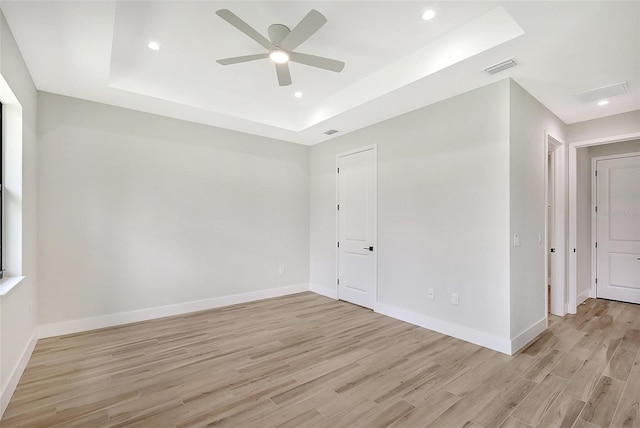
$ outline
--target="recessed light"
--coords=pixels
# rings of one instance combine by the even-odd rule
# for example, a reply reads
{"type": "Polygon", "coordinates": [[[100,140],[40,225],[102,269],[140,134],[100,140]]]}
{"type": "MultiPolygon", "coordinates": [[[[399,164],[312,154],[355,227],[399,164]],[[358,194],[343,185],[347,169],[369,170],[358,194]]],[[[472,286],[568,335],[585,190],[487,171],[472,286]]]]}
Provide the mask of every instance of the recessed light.
{"type": "Polygon", "coordinates": [[[301,98],[303,95],[304,94],[300,91],[298,91],[294,93],[294,96],[298,98],[301,98]]]}
{"type": "Polygon", "coordinates": [[[161,49],[161,45],[156,41],[150,41],[147,46],[148,46],[148,48],[155,51],[159,51],[161,49]]]}
{"type": "Polygon", "coordinates": [[[280,50],[275,50],[271,52],[269,56],[272,61],[278,64],[283,64],[288,62],[289,60],[289,56],[287,52],[280,50]]]}
{"type": "Polygon", "coordinates": [[[577,99],[582,103],[589,103],[602,100],[608,100],[613,97],[628,94],[628,82],[624,81],[620,82],[597,88],[589,90],[576,94],[577,99]]]}
{"type": "Polygon", "coordinates": [[[609,104],[609,100],[605,100],[607,99],[598,101],[597,105],[600,106],[604,106],[609,104]]]}
{"type": "Polygon", "coordinates": [[[423,20],[428,21],[434,18],[436,14],[434,13],[436,12],[430,9],[428,10],[427,10],[423,13],[422,18],[423,20]]]}

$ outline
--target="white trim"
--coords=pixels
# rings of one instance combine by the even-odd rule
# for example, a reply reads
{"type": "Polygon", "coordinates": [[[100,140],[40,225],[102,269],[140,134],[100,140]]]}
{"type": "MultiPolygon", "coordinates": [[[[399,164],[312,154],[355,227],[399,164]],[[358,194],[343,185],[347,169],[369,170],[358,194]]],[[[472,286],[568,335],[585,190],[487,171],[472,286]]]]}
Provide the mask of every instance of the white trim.
{"type": "MultiPolygon", "coordinates": [[[[339,202],[339,178],[338,174],[339,160],[342,157],[370,150],[374,151],[374,188],[373,192],[374,198],[374,230],[373,245],[375,250],[373,253],[374,260],[373,291],[373,305],[375,306],[378,301],[378,289],[377,278],[378,256],[379,248],[377,242],[377,220],[378,206],[377,202],[378,190],[378,167],[377,144],[374,143],[369,145],[353,149],[343,152],[337,154],[335,162],[336,179],[335,184],[335,205],[338,206],[339,202]]],[[[336,245],[335,256],[336,294],[335,299],[339,299],[339,249],[336,245]]],[[[335,229],[336,243],[339,242],[339,213],[336,209],[335,218],[335,229]]]]}
{"type": "Polygon", "coordinates": [[[43,338],[75,333],[136,322],[200,311],[231,305],[309,291],[309,283],[300,284],[281,287],[213,298],[139,310],[81,319],[71,320],[41,325],[38,329],[39,338],[43,338]]]}
{"type": "Polygon", "coordinates": [[[511,341],[511,355],[516,353],[532,342],[541,334],[547,329],[548,325],[548,320],[546,316],[535,323],[513,339],[511,341]]]}
{"type": "Polygon", "coordinates": [[[2,218],[3,222],[2,250],[4,275],[8,277],[22,277],[23,237],[23,115],[22,106],[4,77],[0,73],[0,101],[3,105],[2,124],[2,131],[3,149],[2,157],[4,164],[2,182],[5,197],[3,207],[4,212],[2,218]]]}
{"type": "Polygon", "coordinates": [[[353,149],[343,152],[338,153],[336,156],[336,160],[340,157],[342,157],[366,151],[373,149],[373,150],[377,150],[377,144],[373,143],[373,144],[368,145],[353,149]]]}
{"type": "Polygon", "coordinates": [[[0,297],[7,295],[10,291],[22,281],[26,277],[22,276],[14,276],[12,277],[5,277],[0,280],[0,297]]]}
{"type": "Polygon", "coordinates": [[[597,252],[595,247],[597,240],[597,216],[594,215],[595,209],[597,202],[597,179],[594,179],[595,173],[597,167],[596,163],[597,159],[592,157],[591,162],[591,175],[590,179],[591,185],[591,205],[590,209],[592,210],[590,214],[591,222],[591,281],[590,286],[587,291],[590,295],[597,296],[597,287],[596,283],[597,279],[597,252]]]}
{"type": "Polygon", "coordinates": [[[0,419],[5,411],[24,371],[36,345],[38,340],[37,329],[34,329],[33,333],[30,338],[21,355],[12,370],[5,385],[2,386],[2,390],[0,393],[0,419]]]}
{"type": "Polygon", "coordinates": [[[544,166],[544,231],[544,236],[543,238],[545,255],[544,262],[544,276],[546,280],[546,283],[544,287],[545,293],[544,299],[545,301],[545,313],[549,313],[549,287],[548,287],[550,279],[549,270],[549,256],[548,252],[549,246],[548,238],[549,234],[548,230],[549,228],[549,214],[548,209],[550,196],[549,193],[549,161],[550,151],[548,134],[545,129],[544,147],[545,145],[544,154],[545,163],[544,166]]]}
{"type": "Polygon", "coordinates": [[[577,305],[579,305],[581,304],[589,298],[591,297],[595,298],[595,294],[591,295],[591,291],[590,289],[584,291],[577,296],[577,305]]]}
{"type": "Polygon", "coordinates": [[[434,331],[469,342],[509,355],[511,355],[512,344],[510,340],[496,335],[446,321],[434,318],[408,310],[394,306],[378,302],[374,309],[375,312],[434,331]]]}
{"type": "Polygon", "coordinates": [[[606,155],[594,157],[591,159],[596,160],[606,160],[623,158],[640,156],[640,152],[627,152],[629,153],[625,153],[610,155],[606,155]]]}
{"type": "MultiPolygon", "coordinates": [[[[568,226],[569,248],[577,249],[577,149],[585,147],[629,141],[640,139],[640,132],[633,133],[582,141],[570,143],[568,146],[569,162],[568,169],[569,175],[568,180],[569,224],[568,226]]],[[[569,258],[568,287],[569,291],[568,308],[568,312],[574,314],[577,312],[577,276],[576,253],[571,252],[572,256],[569,258]]],[[[595,297],[595,295],[590,295],[590,297],[595,297]]]]}
{"type": "Polygon", "coordinates": [[[573,144],[569,144],[568,187],[568,243],[569,247],[568,278],[568,288],[567,311],[570,314],[576,314],[577,312],[577,231],[577,153],[576,148],[573,144]]]}
{"type": "Polygon", "coordinates": [[[316,284],[311,283],[313,284],[310,284],[310,291],[323,296],[336,300],[338,299],[338,294],[337,287],[333,289],[331,288],[316,284]]]}
{"type": "Polygon", "coordinates": [[[551,296],[551,308],[548,307],[548,289],[546,281],[544,285],[545,293],[545,314],[551,313],[558,316],[565,316],[568,299],[566,290],[567,278],[566,278],[568,254],[567,247],[567,212],[566,189],[566,144],[549,133],[545,130],[545,153],[544,157],[545,165],[544,169],[545,173],[544,181],[545,185],[544,239],[545,255],[545,278],[547,277],[549,252],[548,231],[548,216],[547,207],[549,203],[548,178],[549,174],[548,165],[548,153],[553,151],[553,174],[554,178],[553,189],[552,214],[555,245],[557,262],[552,273],[551,296]]]}
{"type": "Polygon", "coordinates": [[[625,134],[617,136],[606,137],[589,140],[585,140],[577,142],[570,143],[570,147],[578,148],[616,143],[635,140],[640,139],[640,132],[634,132],[636,133],[625,134]]]}

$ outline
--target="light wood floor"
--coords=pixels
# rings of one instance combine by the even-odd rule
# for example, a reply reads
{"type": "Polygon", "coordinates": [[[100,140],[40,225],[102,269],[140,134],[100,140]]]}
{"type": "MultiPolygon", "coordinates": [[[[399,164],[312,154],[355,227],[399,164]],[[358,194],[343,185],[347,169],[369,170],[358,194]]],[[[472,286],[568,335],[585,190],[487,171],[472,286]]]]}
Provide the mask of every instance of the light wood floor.
{"type": "Polygon", "coordinates": [[[589,300],[574,317],[552,318],[551,328],[521,354],[510,357],[368,311],[362,308],[308,293],[68,336],[40,340],[0,425],[4,427],[202,426],[255,427],[510,427],[639,427],[640,375],[640,306],[600,300],[589,300]]]}

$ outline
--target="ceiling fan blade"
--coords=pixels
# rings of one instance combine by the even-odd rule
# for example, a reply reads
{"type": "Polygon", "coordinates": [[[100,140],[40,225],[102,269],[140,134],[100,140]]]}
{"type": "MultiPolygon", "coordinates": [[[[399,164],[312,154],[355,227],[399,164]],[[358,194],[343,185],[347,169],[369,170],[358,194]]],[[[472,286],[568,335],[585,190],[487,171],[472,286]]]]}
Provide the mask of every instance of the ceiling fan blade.
{"type": "Polygon", "coordinates": [[[290,54],[290,61],[299,63],[331,71],[337,72],[341,72],[344,68],[345,64],[344,62],[318,56],[300,53],[292,52],[290,54]]]}
{"type": "Polygon", "coordinates": [[[327,21],[327,20],[321,13],[314,9],[312,9],[282,41],[279,48],[290,51],[296,48],[322,27],[327,21]]]}
{"type": "Polygon", "coordinates": [[[291,85],[292,82],[290,72],[288,65],[288,64],[284,63],[282,64],[274,64],[276,65],[276,69],[278,80],[280,86],[286,86],[291,85]]]}
{"type": "Polygon", "coordinates": [[[229,65],[246,62],[262,59],[268,58],[270,53],[264,53],[262,54],[258,54],[243,56],[220,59],[215,61],[222,65],[229,65]]]}
{"type": "Polygon", "coordinates": [[[233,26],[258,43],[264,47],[269,50],[275,49],[275,46],[267,39],[259,33],[248,24],[236,15],[227,9],[223,9],[216,11],[216,14],[233,26]]]}

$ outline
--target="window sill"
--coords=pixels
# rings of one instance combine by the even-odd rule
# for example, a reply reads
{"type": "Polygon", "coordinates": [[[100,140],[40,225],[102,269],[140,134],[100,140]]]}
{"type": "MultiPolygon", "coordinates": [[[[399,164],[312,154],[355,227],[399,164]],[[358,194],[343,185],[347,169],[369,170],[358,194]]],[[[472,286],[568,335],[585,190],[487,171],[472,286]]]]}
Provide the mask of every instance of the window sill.
{"type": "Polygon", "coordinates": [[[0,296],[5,296],[25,278],[24,276],[19,276],[17,277],[7,277],[0,279],[0,296]]]}

